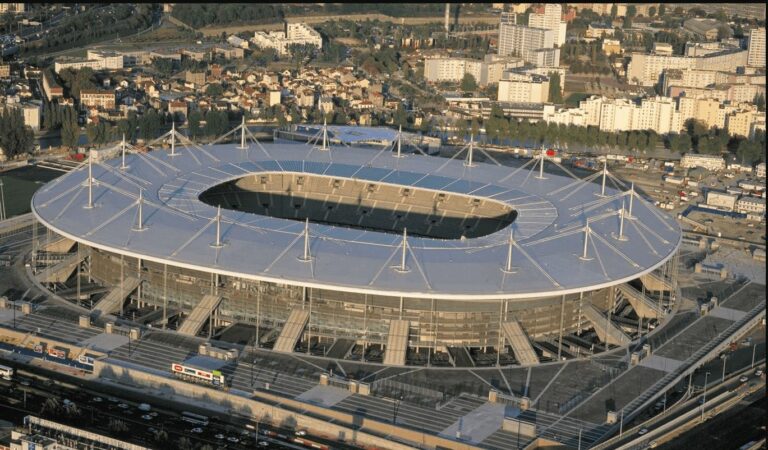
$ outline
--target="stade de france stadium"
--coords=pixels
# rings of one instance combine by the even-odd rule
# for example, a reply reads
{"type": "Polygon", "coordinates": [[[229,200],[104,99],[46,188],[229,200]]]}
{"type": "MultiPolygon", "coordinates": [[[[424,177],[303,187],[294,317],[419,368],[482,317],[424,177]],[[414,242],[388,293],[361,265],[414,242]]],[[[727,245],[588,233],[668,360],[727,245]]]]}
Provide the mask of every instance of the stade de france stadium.
{"type": "Polygon", "coordinates": [[[73,291],[75,274],[87,273],[88,282],[69,298],[92,309],[92,315],[124,314],[129,305],[139,310],[127,318],[187,335],[214,336],[232,326],[252,331],[248,344],[283,353],[300,352],[318,356],[398,366],[408,365],[461,366],[530,364],[589,355],[627,345],[664,322],[676,299],[677,252],[682,234],[676,222],[611,175],[608,168],[581,179],[545,152],[517,167],[502,166],[470,144],[451,159],[401,151],[399,145],[377,149],[312,142],[261,143],[243,138],[233,143],[196,145],[172,130],[146,153],[129,146],[113,158],[87,164],[43,186],[32,198],[32,211],[48,242],[33,249],[33,269],[38,280],[62,295],[73,291]]]}

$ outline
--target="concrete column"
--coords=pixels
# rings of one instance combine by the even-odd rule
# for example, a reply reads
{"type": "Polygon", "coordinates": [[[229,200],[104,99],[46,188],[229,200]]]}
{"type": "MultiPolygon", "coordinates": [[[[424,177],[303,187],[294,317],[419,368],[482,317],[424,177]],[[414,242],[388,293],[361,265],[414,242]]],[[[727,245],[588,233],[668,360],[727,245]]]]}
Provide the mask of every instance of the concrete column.
{"type": "Polygon", "coordinates": [[[168,316],[167,315],[167,264],[164,264],[163,279],[163,312],[162,329],[165,330],[167,325],[168,316]]]}
{"type": "Polygon", "coordinates": [[[557,358],[559,362],[561,360],[562,344],[563,335],[564,319],[564,313],[566,297],[567,296],[563,295],[561,303],[560,320],[559,332],[558,347],[558,351],[557,358]]]}

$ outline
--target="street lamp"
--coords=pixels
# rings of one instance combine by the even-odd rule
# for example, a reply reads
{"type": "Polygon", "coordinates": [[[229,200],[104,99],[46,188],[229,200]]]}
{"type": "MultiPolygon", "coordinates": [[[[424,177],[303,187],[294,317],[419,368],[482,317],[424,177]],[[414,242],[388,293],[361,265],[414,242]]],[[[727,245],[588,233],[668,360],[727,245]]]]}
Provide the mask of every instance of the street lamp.
{"type": "Polygon", "coordinates": [[[757,343],[753,344],[753,350],[752,357],[751,368],[754,368],[755,354],[756,348],[756,344],[757,343]]]}
{"type": "Polygon", "coordinates": [[[704,389],[702,405],[701,406],[701,419],[703,423],[704,417],[704,407],[706,402],[707,384],[707,379],[710,372],[706,372],[705,375],[704,389]]]}
{"type": "Polygon", "coordinates": [[[723,361],[722,381],[724,384],[725,379],[726,369],[727,355],[724,354],[723,361]]]}
{"type": "Polygon", "coordinates": [[[394,401],[393,406],[393,424],[396,424],[396,420],[397,414],[400,404],[400,403],[403,399],[403,395],[400,395],[400,397],[394,401]]]}

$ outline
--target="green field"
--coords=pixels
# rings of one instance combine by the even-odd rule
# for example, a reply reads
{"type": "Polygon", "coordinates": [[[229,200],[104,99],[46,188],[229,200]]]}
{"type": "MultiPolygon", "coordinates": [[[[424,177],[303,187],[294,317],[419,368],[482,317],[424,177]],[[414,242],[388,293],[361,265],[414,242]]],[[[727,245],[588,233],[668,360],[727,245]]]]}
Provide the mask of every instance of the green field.
{"type": "Polygon", "coordinates": [[[24,167],[0,173],[0,180],[2,180],[6,214],[8,218],[30,212],[30,202],[33,195],[39,188],[47,182],[54,179],[63,174],[62,172],[54,171],[43,169],[33,166],[24,167]]]}

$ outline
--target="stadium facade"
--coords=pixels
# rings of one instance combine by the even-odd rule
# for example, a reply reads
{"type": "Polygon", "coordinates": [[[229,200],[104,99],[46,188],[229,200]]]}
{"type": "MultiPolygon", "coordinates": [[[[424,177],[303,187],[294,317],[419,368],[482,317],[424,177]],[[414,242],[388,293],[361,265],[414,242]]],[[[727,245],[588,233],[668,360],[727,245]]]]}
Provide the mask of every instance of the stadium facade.
{"type": "Polygon", "coordinates": [[[32,199],[32,212],[52,238],[33,250],[33,268],[42,283],[67,285],[75,270],[106,291],[90,299],[94,315],[121,313],[126,299],[151,313],[154,326],[176,328],[180,334],[211,334],[234,323],[253,327],[252,344],[287,353],[298,351],[316,355],[395,365],[534,364],[626,345],[667,319],[676,297],[676,263],[682,233],[674,219],[656,210],[633,189],[604,171],[581,180],[544,153],[517,169],[478,161],[478,151],[467,147],[460,158],[438,158],[402,152],[288,142],[218,144],[200,147],[171,132],[172,147],[144,153],[128,151],[111,160],[86,165],[42,187],[32,199]],[[56,242],[72,242],[77,250],[52,257],[56,242]]]}

